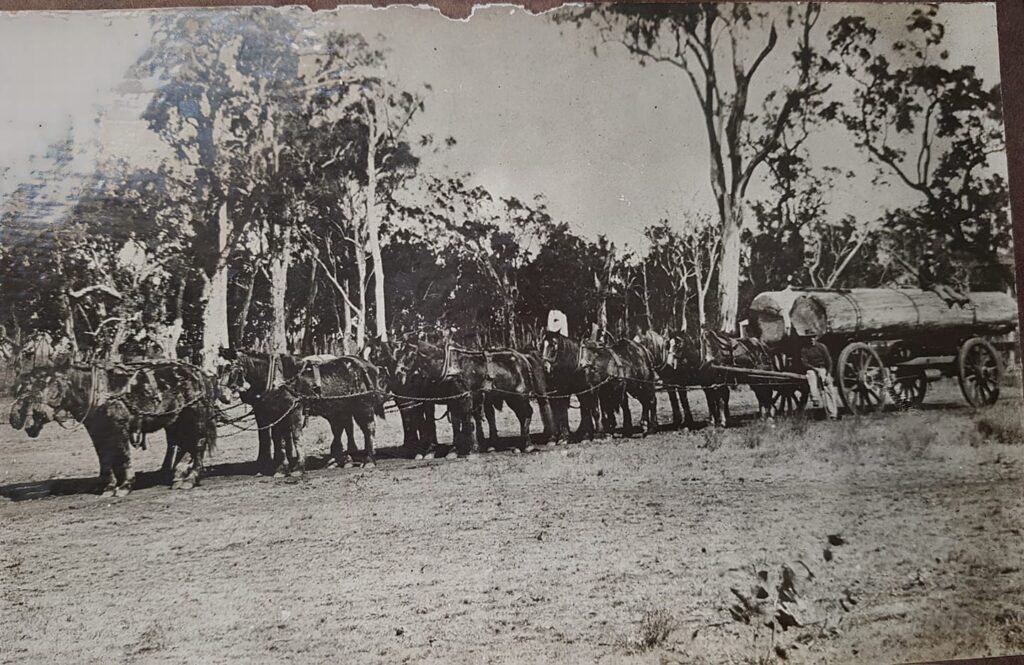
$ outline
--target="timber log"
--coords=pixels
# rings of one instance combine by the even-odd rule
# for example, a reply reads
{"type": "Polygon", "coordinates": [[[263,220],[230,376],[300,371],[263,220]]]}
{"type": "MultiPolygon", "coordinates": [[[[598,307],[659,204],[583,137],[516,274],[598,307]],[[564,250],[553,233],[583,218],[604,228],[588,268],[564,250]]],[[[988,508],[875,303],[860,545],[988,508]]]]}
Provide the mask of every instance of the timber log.
{"type": "Polygon", "coordinates": [[[976,335],[991,335],[1007,333],[1017,327],[1017,307],[1015,299],[1010,294],[999,292],[973,292],[967,295],[971,305],[950,307],[937,293],[916,289],[871,289],[828,290],[794,289],[759,294],[750,305],[750,319],[763,342],[770,344],[778,343],[789,336],[830,336],[853,340],[887,339],[960,332],[976,335]]]}

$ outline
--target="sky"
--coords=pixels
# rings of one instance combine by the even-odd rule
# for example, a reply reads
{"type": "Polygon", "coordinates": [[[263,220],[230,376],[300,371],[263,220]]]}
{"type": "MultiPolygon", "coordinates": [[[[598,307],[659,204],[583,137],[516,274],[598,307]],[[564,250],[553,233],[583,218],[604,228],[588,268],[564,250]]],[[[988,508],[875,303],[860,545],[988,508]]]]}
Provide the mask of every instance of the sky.
{"type": "MultiPolygon", "coordinates": [[[[639,66],[620,46],[598,44],[594,31],[555,24],[548,18],[508,7],[478,8],[468,21],[449,20],[431,9],[347,7],[313,16],[319,27],[355,31],[382,42],[388,52],[389,71],[400,85],[412,89],[430,83],[425,109],[412,130],[458,140],[454,148],[424,157],[424,169],[439,174],[466,173],[494,194],[529,199],[543,194],[554,217],[591,237],[604,233],[620,244],[638,244],[642,227],[665,217],[680,225],[695,211],[713,211],[706,139],[695,96],[680,72],[668,65],[639,66]]],[[[102,12],[0,13],[0,197],[4,198],[46,164],[46,147],[72,133],[78,147],[73,170],[87,174],[100,156],[120,155],[152,160],[161,147],[139,118],[147,100],[146,92],[124,75],[149,45],[151,12],[102,12]]],[[[870,184],[874,171],[841,128],[830,128],[808,143],[815,161],[856,173],[836,183],[830,209],[837,220],[850,211],[861,217],[878,216],[884,209],[916,202],[903,186],[879,187],[870,184]]],[[[942,6],[951,62],[974,64],[988,84],[997,83],[999,75],[994,6],[986,4],[942,6]]],[[[843,14],[858,13],[885,28],[889,42],[901,31],[908,5],[828,4],[819,25],[826,26],[843,14]]],[[[792,48],[784,35],[753,90],[755,99],[789,80],[792,48]]],[[[753,185],[752,196],[765,194],[763,185],[753,185]]]]}

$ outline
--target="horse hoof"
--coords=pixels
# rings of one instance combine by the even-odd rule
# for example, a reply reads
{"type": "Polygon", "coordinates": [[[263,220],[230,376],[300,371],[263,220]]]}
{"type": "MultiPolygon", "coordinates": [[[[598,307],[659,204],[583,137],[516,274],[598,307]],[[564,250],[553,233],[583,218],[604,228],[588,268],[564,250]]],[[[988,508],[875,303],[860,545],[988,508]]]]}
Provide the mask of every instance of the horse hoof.
{"type": "Polygon", "coordinates": [[[526,445],[521,448],[522,453],[530,453],[534,451],[535,447],[532,445],[526,445]]]}
{"type": "Polygon", "coordinates": [[[495,452],[495,448],[496,447],[490,446],[485,449],[485,452],[490,453],[495,452]]]}
{"type": "Polygon", "coordinates": [[[326,466],[325,468],[329,469],[333,469],[338,468],[338,464],[336,460],[331,460],[326,466]]]}
{"type": "Polygon", "coordinates": [[[370,460],[362,464],[363,468],[375,468],[376,466],[375,461],[371,460],[370,460]]]}
{"type": "Polygon", "coordinates": [[[277,471],[275,472],[274,472],[272,477],[277,478],[283,478],[287,475],[282,471],[277,471]]]}
{"type": "Polygon", "coordinates": [[[414,455],[413,459],[419,461],[417,460],[422,460],[425,458],[423,454],[419,453],[418,453],[414,455]]]}
{"type": "Polygon", "coordinates": [[[113,491],[112,497],[123,497],[129,494],[131,490],[128,488],[118,488],[113,491]]]}
{"type": "Polygon", "coordinates": [[[115,496],[115,490],[113,489],[106,489],[102,491],[101,490],[100,496],[106,498],[110,498],[115,496]]]}
{"type": "Polygon", "coordinates": [[[451,460],[459,458],[458,457],[458,453],[454,451],[450,451],[445,457],[445,459],[451,460]]]}
{"type": "Polygon", "coordinates": [[[422,459],[429,460],[437,459],[436,458],[437,456],[435,452],[429,452],[422,456],[422,459]]]}
{"type": "Polygon", "coordinates": [[[544,444],[546,448],[554,448],[557,444],[558,446],[558,442],[554,441],[549,441],[544,444]]]}
{"type": "Polygon", "coordinates": [[[351,461],[346,461],[342,466],[342,468],[349,469],[354,467],[354,463],[351,461]]]}

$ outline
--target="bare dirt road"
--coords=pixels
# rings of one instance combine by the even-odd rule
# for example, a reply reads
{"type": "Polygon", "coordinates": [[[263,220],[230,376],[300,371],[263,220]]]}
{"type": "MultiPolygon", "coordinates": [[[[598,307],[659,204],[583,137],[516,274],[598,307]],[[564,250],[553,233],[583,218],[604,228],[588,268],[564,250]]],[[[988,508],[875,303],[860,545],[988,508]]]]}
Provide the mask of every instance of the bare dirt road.
{"type": "MultiPolygon", "coordinates": [[[[948,388],[926,410],[830,423],[793,420],[772,427],[754,422],[724,433],[706,430],[563,446],[522,457],[500,452],[457,461],[385,460],[374,469],[313,470],[300,478],[259,478],[247,474],[256,449],[252,435],[223,438],[208,479],[191,492],[146,486],[119,500],[89,495],[97,461],[85,436],[50,426],[37,441],[3,426],[0,502],[0,660],[11,663],[226,663],[230,662],[459,663],[649,663],[898,662],[1024,652],[1024,493],[1019,399],[1007,398],[985,414],[971,413],[948,388]]],[[[155,471],[163,455],[161,437],[154,437],[136,467],[155,471]]],[[[323,426],[314,423],[308,435],[311,453],[324,451],[323,426]]],[[[397,417],[382,425],[383,444],[397,439],[397,417]]]]}

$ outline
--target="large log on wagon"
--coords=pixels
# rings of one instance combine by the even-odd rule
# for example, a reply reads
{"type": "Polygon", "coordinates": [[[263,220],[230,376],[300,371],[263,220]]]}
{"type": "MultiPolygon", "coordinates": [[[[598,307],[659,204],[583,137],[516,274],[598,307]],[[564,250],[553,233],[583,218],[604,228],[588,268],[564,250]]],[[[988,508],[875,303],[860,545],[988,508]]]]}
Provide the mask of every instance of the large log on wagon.
{"type": "Polygon", "coordinates": [[[748,318],[754,327],[752,334],[768,344],[774,344],[783,340],[790,333],[791,323],[790,314],[796,299],[806,292],[787,288],[781,291],[764,292],[756,296],[750,304],[748,318]]]}
{"type": "Polygon", "coordinates": [[[750,318],[762,340],[770,344],[779,342],[790,334],[805,336],[836,335],[853,339],[887,338],[962,330],[978,334],[1003,334],[1017,326],[1017,306],[1013,297],[1003,292],[975,292],[968,295],[971,305],[964,307],[950,306],[934,292],[915,289],[882,289],[821,290],[790,289],[759,294],[750,305],[750,318]]]}
{"type": "Polygon", "coordinates": [[[969,294],[970,306],[950,306],[937,293],[915,289],[884,289],[819,290],[792,290],[759,295],[751,306],[751,316],[756,322],[764,341],[771,343],[780,340],[789,333],[801,336],[834,335],[852,339],[877,339],[958,331],[968,331],[974,334],[1000,334],[1012,330],[1017,325],[1017,307],[1013,296],[999,292],[977,292],[969,294]],[[790,298],[792,303],[785,317],[785,307],[790,298]]]}

